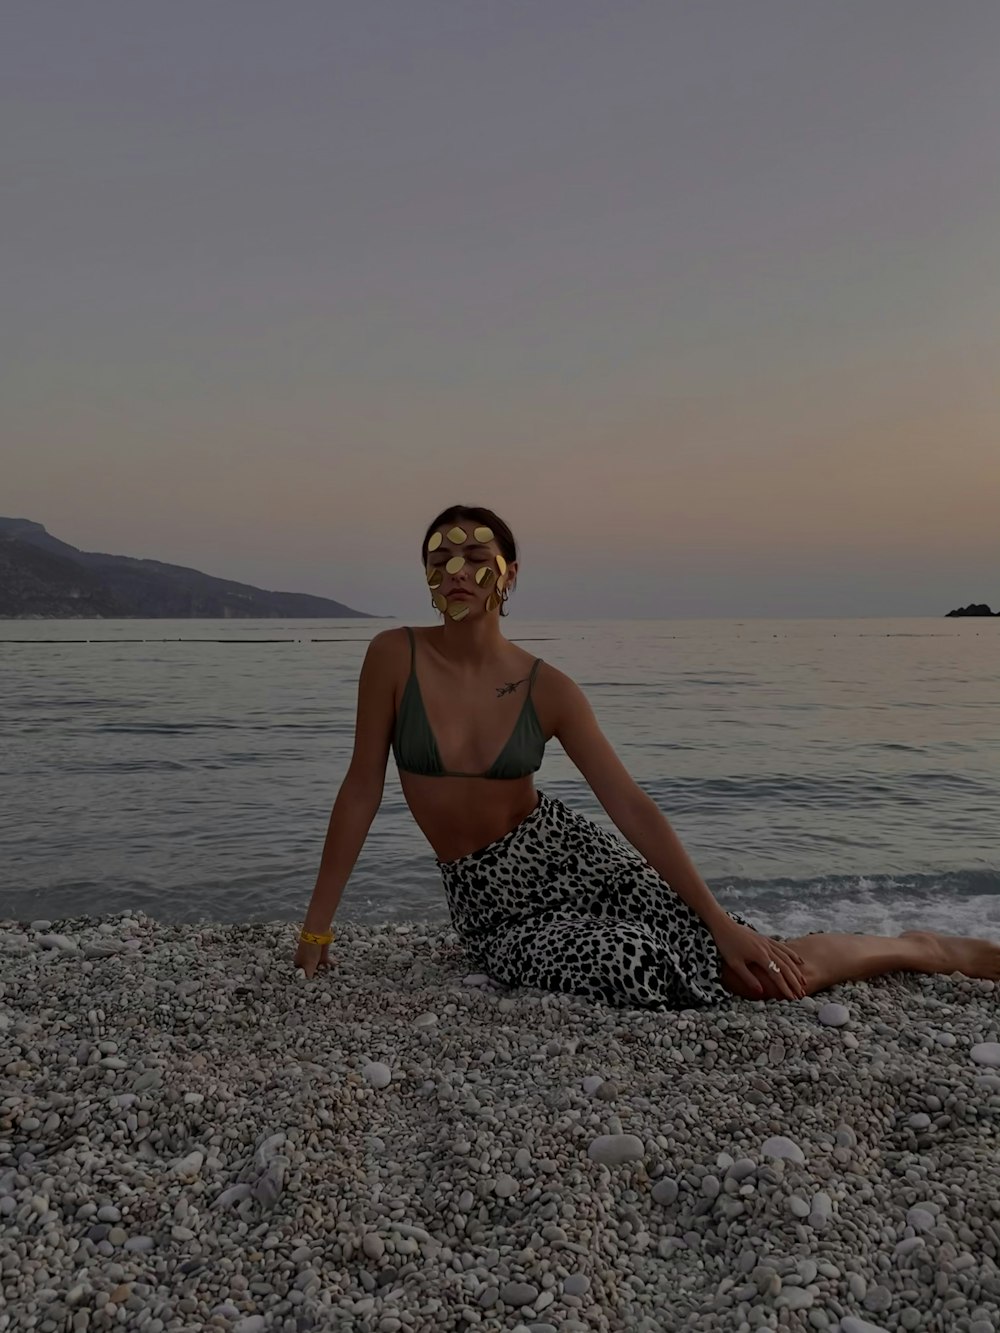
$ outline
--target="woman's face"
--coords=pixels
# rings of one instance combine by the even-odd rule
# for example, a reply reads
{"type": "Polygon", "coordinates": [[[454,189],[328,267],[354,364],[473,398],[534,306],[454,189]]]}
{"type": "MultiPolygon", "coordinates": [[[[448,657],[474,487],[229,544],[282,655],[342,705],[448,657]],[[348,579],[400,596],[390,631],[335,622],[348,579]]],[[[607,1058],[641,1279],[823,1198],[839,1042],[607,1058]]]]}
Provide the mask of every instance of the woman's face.
{"type": "Polygon", "coordinates": [[[500,604],[502,591],[509,583],[514,566],[508,566],[489,527],[466,520],[458,520],[435,531],[429,538],[426,575],[435,607],[457,622],[473,615],[495,612],[500,604]]]}

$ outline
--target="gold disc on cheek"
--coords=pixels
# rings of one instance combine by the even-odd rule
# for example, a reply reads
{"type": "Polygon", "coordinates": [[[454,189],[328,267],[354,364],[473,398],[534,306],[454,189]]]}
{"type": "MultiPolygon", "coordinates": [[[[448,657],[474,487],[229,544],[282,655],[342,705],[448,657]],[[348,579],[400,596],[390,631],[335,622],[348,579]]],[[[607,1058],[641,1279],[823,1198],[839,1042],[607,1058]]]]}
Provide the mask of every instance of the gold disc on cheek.
{"type": "Polygon", "coordinates": [[[467,534],[465,530],[457,526],[453,526],[447,533],[448,540],[454,543],[464,543],[467,539],[467,534]]]}
{"type": "Polygon", "coordinates": [[[440,587],[443,581],[443,571],[439,568],[428,569],[427,578],[428,587],[434,590],[440,587]]]}
{"type": "Polygon", "coordinates": [[[443,612],[447,609],[448,605],[446,597],[442,594],[437,592],[433,595],[432,600],[433,604],[438,611],[443,612]]]}
{"type": "Polygon", "coordinates": [[[505,575],[507,568],[507,562],[501,554],[497,554],[496,561],[500,574],[505,575]]]}
{"type": "Polygon", "coordinates": [[[491,592],[488,597],[485,604],[485,608],[487,612],[491,612],[499,607],[501,600],[496,592],[491,592]]]}
{"type": "Polygon", "coordinates": [[[459,602],[449,608],[449,615],[455,621],[461,621],[469,614],[471,609],[469,605],[463,602],[459,602]]]}
{"type": "Polygon", "coordinates": [[[475,581],[480,587],[489,588],[495,577],[495,571],[489,566],[483,566],[475,573],[475,581]]]}
{"type": "Polygon", "coordinates": [[[487,543],[493,540],[494,534],[491,528],[487,526],[480,526],[475,528],[473,534],[476,542],[483,543],[487,543]]]}
{"type": "Polygon", "coordinates": [[[443,538],[441,531],[435,531],[428,540],[427,551],[432,552],[438,548],[441,545],[443,538]]]}
{"type": "Polygon", "coordinates": [[[445,565],[445,570],[452,575],[460,571],[465,566],[465,557],[457,555],[450,558],[445,565]]]}

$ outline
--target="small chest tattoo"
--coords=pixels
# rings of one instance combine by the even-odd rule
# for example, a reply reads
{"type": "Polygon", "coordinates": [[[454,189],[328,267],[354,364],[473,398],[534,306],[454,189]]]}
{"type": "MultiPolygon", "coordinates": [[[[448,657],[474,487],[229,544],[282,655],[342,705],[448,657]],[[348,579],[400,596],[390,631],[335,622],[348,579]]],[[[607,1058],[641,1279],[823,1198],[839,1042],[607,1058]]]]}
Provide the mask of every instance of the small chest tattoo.
{"type": "Polygon", "coordinates": [[[500,687],[496,687],[498,698],[507,694],[512,693],[517,689],[519,685],[526,682],[529,678],[525,677],[517,681],[507,683],[500,687]]]}

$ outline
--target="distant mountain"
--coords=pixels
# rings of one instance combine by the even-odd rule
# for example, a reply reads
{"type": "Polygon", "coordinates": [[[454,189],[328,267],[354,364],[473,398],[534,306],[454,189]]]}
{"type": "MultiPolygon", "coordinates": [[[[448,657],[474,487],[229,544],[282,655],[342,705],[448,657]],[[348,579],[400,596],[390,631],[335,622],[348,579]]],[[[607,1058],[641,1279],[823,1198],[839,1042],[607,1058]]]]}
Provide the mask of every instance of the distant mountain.
{"type": "Polygon", "coordinates": [[[214,618],[369,618],[371,613],[360,612],[331,599],[305,594],[265,590],[159,561],[83,551],[48,534],[43,525],[29,520],[0,517],[0,619],[84,618],[214,618]]]}
{"type": "Polygon", "coordinates": [[[947,613],[947,617],[958,617],[977,616],[981,617],[1000,616],[1000,611],[994,613],[988,604],[971,604],[966,607],[953,610],[947,613]]]}

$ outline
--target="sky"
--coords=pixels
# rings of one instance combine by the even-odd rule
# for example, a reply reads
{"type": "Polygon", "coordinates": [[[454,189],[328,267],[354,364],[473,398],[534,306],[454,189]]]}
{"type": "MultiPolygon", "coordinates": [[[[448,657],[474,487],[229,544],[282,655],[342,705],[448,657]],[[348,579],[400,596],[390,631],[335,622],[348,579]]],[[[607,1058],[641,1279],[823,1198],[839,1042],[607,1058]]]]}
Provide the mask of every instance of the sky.
{"type": "Polygon", "coordinates": [[[13,0],[5,6],[0,56],[0,454],[0,515],[33,519],[74,546],[175,562],[267,588],[316,593],[370,612],[434,622],[418,553],[425,526],[448,503],[484,503],[509,521],[521,545],[514,617],[935,616],[959,604],[1000,600],[1000,9],[994,0],[684,0],[364,0],[218,0],[137,6],[132,0],[13,0]]]}

